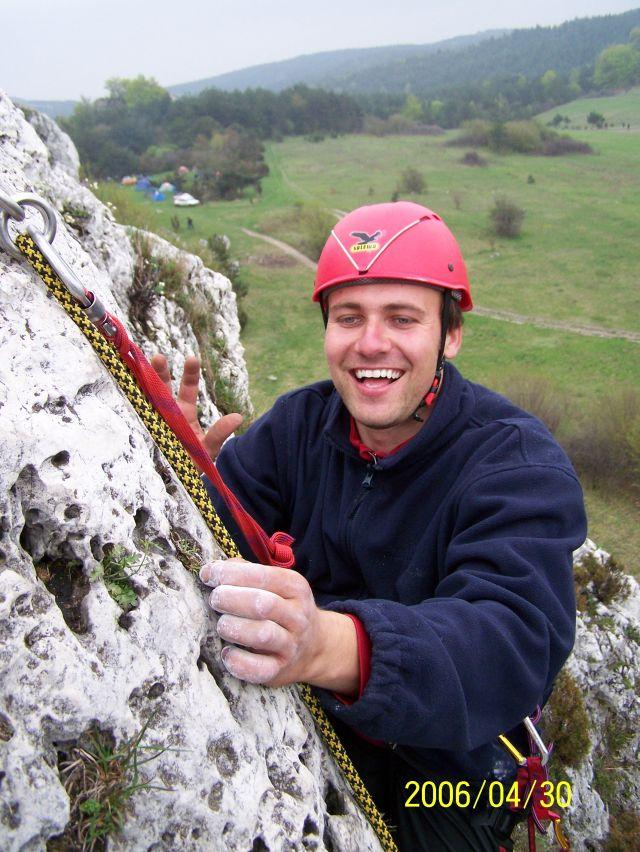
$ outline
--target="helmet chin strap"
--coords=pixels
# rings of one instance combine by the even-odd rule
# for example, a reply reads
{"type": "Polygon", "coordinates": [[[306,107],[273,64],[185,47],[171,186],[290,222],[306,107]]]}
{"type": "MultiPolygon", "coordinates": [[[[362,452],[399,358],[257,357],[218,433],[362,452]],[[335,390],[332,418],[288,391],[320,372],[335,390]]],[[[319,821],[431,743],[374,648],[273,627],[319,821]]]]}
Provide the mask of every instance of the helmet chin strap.
{"type": "Polygon", "coordinates": [[[448,324],[451,299],[451,291],[447,289],[444,292],[441,321],[441,337],[436,369],[433,381],[427,393],[420,401],[417,407],[412,414],[413,419],[423,423],[425,418],[420,416],[418,412],[424,407],[427,408],[432,405],[436,398],[441,387],[444,368],[446,359],[444,353],[448,324]]]}

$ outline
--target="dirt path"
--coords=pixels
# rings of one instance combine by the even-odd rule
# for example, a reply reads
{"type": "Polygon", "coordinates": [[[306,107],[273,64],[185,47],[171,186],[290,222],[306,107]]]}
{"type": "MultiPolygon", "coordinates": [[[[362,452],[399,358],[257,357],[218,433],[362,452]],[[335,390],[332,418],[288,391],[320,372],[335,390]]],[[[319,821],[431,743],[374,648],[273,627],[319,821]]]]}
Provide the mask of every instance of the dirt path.
{"type": "Polygon", "coordinates": [[[640,344],[640,333],[622,330],[613,331],[604,327],[591,325],[574,323],[566,321],[558,321],[518,314],[514,312],[502,310],[492,310],[478,306],[474,306],[474,314],[516,324],[528,324],[537,327],[558,330],[564,330],[586,336],[615,339],[624,339],[640,344]]]}
{"type": "MultiPolygon", "coordinates": [[[[564,321],[555,321],[537,317],[533,317],[503,310],[493,310],[475,305],[474,314],[497,320],[522,325],[527,324],[535,327],[566,331],[586,336],[614,339],[624,339],[636,343],[640,343],[640,333],[622,330],[613,331],[600,326],[586,325],[564,321]]],[[[309,269],[315,271],[316,265],[312,260],[293,247],[273,237],[243,228],[243,232],[249,236],[262,240],[276,247],[297,260],[309,269]]]]}
{"type": "Polygon", "coordinates": [[[315,272],[316,268],[316,263],[293,247],[273,237],[252,231],[246,228],[240,229],[250,237],[259,239],[276,247],[285,253],[294,258],[306,267],[315,272]]]}

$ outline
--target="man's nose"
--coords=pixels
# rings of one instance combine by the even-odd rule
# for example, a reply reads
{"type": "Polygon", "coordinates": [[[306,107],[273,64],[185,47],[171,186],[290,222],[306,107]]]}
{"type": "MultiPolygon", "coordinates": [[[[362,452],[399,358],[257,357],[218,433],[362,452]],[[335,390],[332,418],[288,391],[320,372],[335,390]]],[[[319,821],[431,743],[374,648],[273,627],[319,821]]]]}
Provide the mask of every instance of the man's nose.
{"type": "Polygon", "coordinates": [[[363,356],[370,357],[390,351],[391,343],[388,332],[383,322],[375,318],[371,318],[364,323],[361,328],[361,332],[356,342],[356,351],[363,356]]]}

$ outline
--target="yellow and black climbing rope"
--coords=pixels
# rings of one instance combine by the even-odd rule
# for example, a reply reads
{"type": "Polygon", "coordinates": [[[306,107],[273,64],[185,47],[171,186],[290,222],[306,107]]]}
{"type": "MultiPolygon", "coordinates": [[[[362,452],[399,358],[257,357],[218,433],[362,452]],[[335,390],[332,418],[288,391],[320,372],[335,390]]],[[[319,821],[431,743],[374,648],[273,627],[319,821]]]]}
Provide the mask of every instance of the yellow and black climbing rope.
{"type": "MultiPolygon", "coordinates": [[[[230,558],[241,556],[238,549],[215,510],[195,465],[183,446],[169,426],[147,399],[137,383],[131,371],[87,317],[84,311],[55,273],[30,236],[20,233],[15,239],[15,243],[50,291],[87,338],[132,405],[198,509],[225,555],[230,558]]],[[[397,847],[389,829],[347,754],[322,707],[307,684],[299,684],[299,691],[314,719],[319,732],[327,744],[344,777],[352,788],[356,801],[377,835],[385,852],[397,852],[397,847]]]]}

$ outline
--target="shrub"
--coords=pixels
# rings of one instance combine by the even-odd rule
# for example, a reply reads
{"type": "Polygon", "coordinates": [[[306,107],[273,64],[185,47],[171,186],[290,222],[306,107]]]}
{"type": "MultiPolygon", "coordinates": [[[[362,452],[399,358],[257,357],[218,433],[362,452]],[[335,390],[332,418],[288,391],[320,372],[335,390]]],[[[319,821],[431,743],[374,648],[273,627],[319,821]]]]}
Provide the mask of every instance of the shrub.
{"type": "Polygon", "coordinates": [[[490,212],[491,230],[495,235],[510,238],[515,238],[520,234],[525,211],[512,201],[505,197],[499,195],[496,199],[493,207],[490,212]]]}
{"type": "Polygon", "coordinates": [[[554,744],[554,754],[564,766],[578,767],[588,754],[591,746],[590,735],[590,723],[579,686],[567,670],[563,669],[557,677],[552,694],[545,709],[544,724],[545,734],[554,744]]]}
{"type": "Polygon", "coordinates": [[[471,166],[478,166],[482,167],[487,165],[487,160],[483,157],[477,152],[477,151],[474,150],[466,152],[460,161],[463,164],[471,166]]]}
{"type": "Polygon", "coordinates": [[[600,113],[596,111],[591,111],[587,116],[587,123],[594,126],[598,128],[602,128],[605,123],[605,117],[600,113]]]}
{"type": "Polygon", "coordinates": [[[610,825],[610,833],[604,848],[607,852],[628,852],[636,847],[637,842],[640,835],[640,813],[636,811],[625,811],[611,816],[610,825]]]}
{"type": "Polygon", "coordinates": [[[503,131],[499,134],[494,131],[490,138],[490,147],[494,147],[491,143],[496,138],[496,149],[528,154],[534,153],[540,149],[542,141],[542,129],[535,121],[513,121],[505,123],[503,131]]]}
{"type": "Polygon", "coordinates": [[[636,489],[640,486],[640,391],[630,388],[623,388],[599,401],[593,409],[585,413],[563,443],[578,473],[594,486],[604,490],[621,488],[636,489]]]}
{"type": "Polygon", "coordinates": [[[154,254],[150,240],[138,231],[132,237],[132,245],[134,253],[133,279],[128,291],[131,304],[130,311],[130,319],[137,322],[147,334],[150,330],[148,322],[150,310],[161,295],[174,297],[182,290],[186,277],[186,271],[183,264],[176,260],[154,254]]]}
{"type": "Polygon", "coordinates": [[[592,147],[587,143],[576,140],[568,136],[554,136],[553,138],[547,139],[543,142],[541,153],[546,156],[558,156],[575,153],[588,154],[593,153],[592,147]]]}
{"type": "Polygon", "coordinates": [[[459,146],[487,146],[488,144],[491,125],[489,121],[478,119],[462,122],[460,134],[455,139],[451,140],[447,144],[459,146]]]}
{"type": "Polygon", "coordinates": [[[414,167],[407,167],[402,173],[397,188],[400,193],[417,194],[425,193],[427,190],[426,182],[423,175],[414,167]]]}
{"type": "Polygon", "coordinates": [[[563,398],[545,376],[525,374],[509,377],[501,384],[504,394],[517,405],[540,419],[552,433],[556,433],[564,416],[565,406],[563,398]]]}
{"type": "Polygon", "coordinates": [[[230,249],[230,239],[224,234],[212,234],[207,241],[207,245],[211,252],[214,260],[213,268],[228,278],[236,295],[238,317],[241,329],[245,328],[248,321],[248,316],[241,302],[249,290],[248,284],[240,278],[240,265],[238,261],[231,258],[230,249]]]}
{"type": "Polygon", "coordinates": [[[609,557],[603,562],[592,554],[588,554],[574,567],[574,580],[576,592],[577,608],[594,616],[598,602],[607,605],[617,600],[624,600],[630,594],[630,588],[624,568],[617,563],[613,558],[609,557]]]}
{"type": "Polygon", "coordinates": [[[306,204],[300,206],[300,223],[302,227],[303,236],[301,248],[306,255],[317,261],[329,235],[336,222],[336,217],[323,207],[313,204],[306,204]]]}

